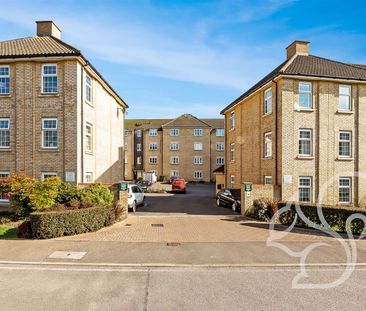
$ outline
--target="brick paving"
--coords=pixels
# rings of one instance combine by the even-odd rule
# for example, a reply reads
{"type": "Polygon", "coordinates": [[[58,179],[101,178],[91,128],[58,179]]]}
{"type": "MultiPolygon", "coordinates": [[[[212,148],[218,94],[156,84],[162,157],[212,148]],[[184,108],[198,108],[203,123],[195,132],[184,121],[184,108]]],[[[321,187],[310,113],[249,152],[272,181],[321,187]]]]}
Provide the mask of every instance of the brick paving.
{"type": "MultiPolygon", "coordinates": [[[[119,241],[130,242],[222,242],[266,241],[269,235],[268,224],[258,222],[237,216],[138,216],[132,215],[126,220],[111,227],[105,228],[97,232],[84,234],[71,237],[61,238],[68,240],[119,241]],[[163,227],[151,225],[159,225],[163,225],[163,227]]],[[[285,236],[282,240],[300,240],[305,241],[323,239],[327,238],[309,230],[296,230],[296,232],[292,232],[285,236]]],[[[276,233],[285,228],[282,226],[277,226],[276,233]]]]}

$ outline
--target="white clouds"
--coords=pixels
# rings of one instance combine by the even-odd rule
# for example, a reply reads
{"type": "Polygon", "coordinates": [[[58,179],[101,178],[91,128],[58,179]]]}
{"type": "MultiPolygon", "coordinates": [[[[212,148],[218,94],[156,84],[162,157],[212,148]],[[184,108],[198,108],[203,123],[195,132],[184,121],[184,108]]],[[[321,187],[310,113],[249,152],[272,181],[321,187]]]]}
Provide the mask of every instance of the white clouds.
{"type": "MultiPolygon", "coordinates": [[[[42,2],[42,6],[33,4],[28,7],[24,4],[22,13],[12,14],[2,18],[29,28],[34,26],[33,22],[35,18],[42,19],[55,19],[63,31],[63,39],[84,51],[87,57],[97,58],[111,63],[124,65],[132,72],[139,74],[204,84],[217,85],[241,90],[252,82],[253,72],[257,72],[259,65],[269,62],[268,55],[261,53],[260,49],[247,48],[239,45],[215,47],[203,43],[203,38],[207,35],[209,26],[204,22],[199,21],[193,26],[188,25],[182,37],[176,36],[174,29],[175,25],[164,24],[164,20],[160,25],[155,25],[146,20],[134,18],[125,10],[116,14],[109,5],[104,11],[86,11],[82,12],[83,8],[70,10],[66,7],[55,7],[42,2]],[[187,36],[191,26],[192,36],[187,36]]],[[[9,7],[8,12],[19,12],[12,3],[13,9],[9,7]]],[[[278,4],[272,4],[271,7],[278,7],[278,4]]]]}

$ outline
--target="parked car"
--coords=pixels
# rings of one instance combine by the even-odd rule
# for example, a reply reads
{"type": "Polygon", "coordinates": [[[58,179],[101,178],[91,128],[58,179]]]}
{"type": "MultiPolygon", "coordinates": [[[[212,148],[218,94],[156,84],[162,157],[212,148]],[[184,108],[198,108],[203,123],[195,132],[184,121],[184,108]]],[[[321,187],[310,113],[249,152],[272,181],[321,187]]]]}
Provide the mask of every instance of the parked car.
{"type": "Polygon", "coordinates": [[[168,181],[168,184],[172,184],[175,179],[178,179],[178,177],[172,176],[168,179],[167,183],[168,181]]]}
{"type": "Polygon", "coordinates": [[[177,178],[173,180],[172,185],[172,192],[181,192],[185,193],[186,191],[186,183],[184,179],[177,178]]]}
{"type": "Polygon", "coordinates": [[[145,195],[143,191],[138,185],[134,184],[129,184],[128,187],[128,207],[133,211],[131,212],[136,212],[136,210],[137,206],[144,205],[145,199],[145,195]]]}
{"type": "Polygon", "coordinates": [[[224,189],[217,193],[216,200],[217,207],[218,206],[226,206],[231,207],[231,208],[234,212],[238,212],[241,208],[241,193],[240,189],[236,189],[224,188],[224,189]]]}
{"type": "Polygon", "coordinates": [[[136,183],[141,189],[146,191],[152,184],[149,180],[140,180],[140,181],[136,183]]]}

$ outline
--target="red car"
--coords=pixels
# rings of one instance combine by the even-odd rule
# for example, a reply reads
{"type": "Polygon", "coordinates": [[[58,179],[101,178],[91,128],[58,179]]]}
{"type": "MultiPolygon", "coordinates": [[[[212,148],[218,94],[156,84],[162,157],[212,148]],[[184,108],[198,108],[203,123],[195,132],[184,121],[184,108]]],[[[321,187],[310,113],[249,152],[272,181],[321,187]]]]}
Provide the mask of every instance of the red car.
{"type": "Polygon", "coordinates": [[[185,193],[186,191],[186,183],[184,179],[182,179],[176,178],[178,179],[174,179],[172,183],[172,192],[181,192],[185,193]]]}

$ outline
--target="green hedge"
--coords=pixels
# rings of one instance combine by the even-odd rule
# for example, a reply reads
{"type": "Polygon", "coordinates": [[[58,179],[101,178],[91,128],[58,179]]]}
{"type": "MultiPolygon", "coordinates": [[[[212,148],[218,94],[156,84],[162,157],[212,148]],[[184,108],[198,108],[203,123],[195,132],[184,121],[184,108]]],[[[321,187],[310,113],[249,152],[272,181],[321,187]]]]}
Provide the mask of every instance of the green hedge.
{"type": "Polygon", "coordinates": [[[74,235],[98,230],[106,226],[112,225],[115,221],[115,210],[111,207],[90,207],[92,208],[79,209],[64,211],[40,212],[35,212],[30,215],[30,220],[32,235],[33,238],[42,239],[54,238],[63,236],[74,235]]]}
{"type": "MultiPolygon", "coordinates": [[[[353,214],[358,213],[366,216],[366,210],[362,209],[339,208],[335,207],[322,206],[322,210],[324,218],[332,229],[336,231],[341,233],[346,232],[346,223],[348,218],[353,214]]],[[[304,215],[311,221],[317,225],[324,226],[319,218],[316,206],[312,205],[304,205],[303,203],[300,207],[304,215]]],[[[292,205],[288,211],[281,213],[279,219],[281,223],[288,226],[292,224],[297,213],[294,205],[292,205]]],[[[351,233],[359,235],[365,232],[364,223],[361,219],[357,218],[352,221],[350,225],[351,233]]],[[[298,216],[295,226],[300,227],[307,228],[311,228],[298,216]]],[[[279,209],[280,209],[287,205],[284,203],[279,204],[279,209]]]]}

